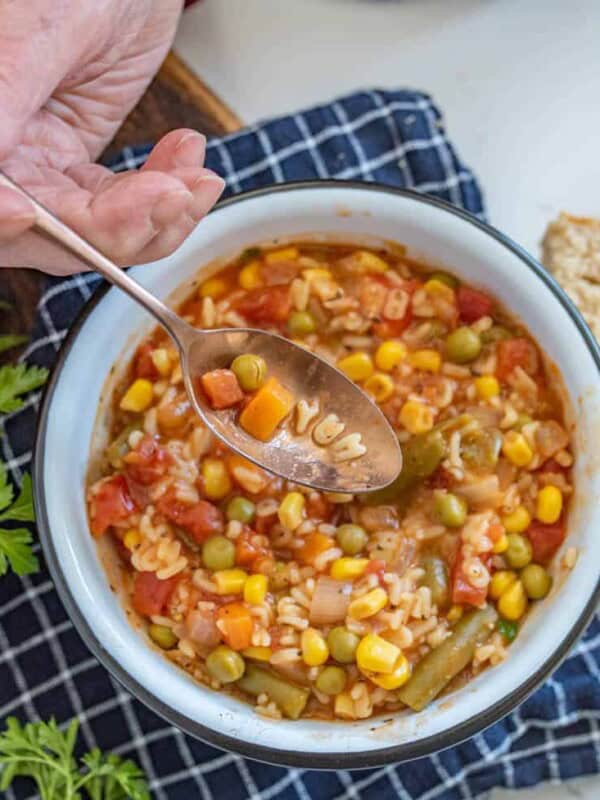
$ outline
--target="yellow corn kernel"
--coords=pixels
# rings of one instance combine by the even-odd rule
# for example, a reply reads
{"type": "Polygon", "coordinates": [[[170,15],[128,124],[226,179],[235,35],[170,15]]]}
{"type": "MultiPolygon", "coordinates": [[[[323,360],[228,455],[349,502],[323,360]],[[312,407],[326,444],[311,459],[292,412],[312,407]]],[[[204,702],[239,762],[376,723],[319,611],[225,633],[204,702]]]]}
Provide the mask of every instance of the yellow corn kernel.
{"type": "Polygon", "coordinates": [[[397,662],[402,654],[400,649],[395,645],[376,634],[371,633],[364,636],[359,643],[356,652],[356,659],[358,667],[362,671],[390,674],[392,673],[397,662]]]}
{"type": "Polygon", "coordinates": [[[223,295],[227,289],[227,285],[225,281],[219,278],[211,278],[203,283],[200,288],[199,293],[201,298],[209,297],[215,299],[223,295]]]}
{"type": "Polygon", "coordinates": [[[317,281],[329,281],[333,279],[331,271],[327,269],[321,268],[312,268],[304,270],[303,269],[302,276],[307,283],[311,283],[317,281]]]}
{"type": "Polygon", "coordinates": [[[408,359],[410,365],[416,369],[433,373],[436,373],[440,371],[442,361],[440,353],[432,349],[422,349],[409,354],[408,359]]]}
{"type": "Polygon", "coordinates": [[[335,697],[334,706],[334,711],[335,715],[343,719],[352,720],[356,718],[354,706],[354,702],[349,692],[342,692],[335,697]]]}
{"type": "Polygon", "coordinates": [[[388,596],[386,592],[383,588],[378,587],[370,591],[364,595],[352,601],[349,606],[348,611],[349,616],[353,619],[360,620],[374,615],[384,608],[388,602],[388,596]]]}
{"type": "Polygon", "coordinates": [[[220,595],[235,594],[241,594],[248,576],[244,570],[237,568],[233,568],[216,571],[213,575],[213,579],[217,587],[217,592],[220,595]]]}
{"type": "Polygon", "coordinates": [[[297,259],[299,255],[299,250],[295,247],[287,247],[267,252],[264,257],[266,264],[272,264],[284,261],[292,261],[297,259]]]}
{"type": "Polygon", "coordinates": [[[449,302],[453,302],[455,294],[453,288],[442,282],[442,281],[435,278],[431,278],[424,284],[424,288],[427,293],[431,295],[436,295],[444,298],[449,302]]]}
{"type": "Polygon", "coordinates": [[[478,395],[480,399],[488,400],[499,395],[500,391],[500,386],[498,381],[493,375],[485,375],[475,379],[474,383],[478,395]]]}
{"type": "Polygon", "coordinates": [[[242,655],[246,658],[257,661],[268,662],[272,655],[272,650],[270,647],[260,646],[251,646],[242,651],[242,655]]]}
{"type": "Polygon", "coordinates": [[[305,500],[304,496],[298,492],[290,492],[285,496],[280,505],[278,511],[278,517],[282,526],[288,530],[294,531],[302,522],[304,518],[305,500]]]}
{"type": "Polygon", "coordinates": [[[261,273],[261,265],[260,261],[252,261],[242,268],[238,276],[238,280],[240,287],[246,290],[250,290],[261,287],[263,284],[261,273]]]}
{"type": "Polygon", "coordinates": [[[369,273],[382,273],[388,270],[388,263],[370,251],[357,251],[352,254],[352,260],[354,264],[360,272],[369,273]]]}
{"type": "Polygon", "coordinates": [[[371,377],[374,371],[373,363],[370,355],[364,352],[359,351],[351,354],[341,359],[337,364],[338,368],[344,372],[352,381],[361,382],[371,377]]]}
{"type": "Polygon", "coordinates": [[[510,431],[505,434],[502,447],[502,451],[508,460],[519,467],[525,467],[530,463],[533,457],[533,452],[526,438],[521,433],[514,431],[510,431]]]}
{"type": "Polygon", "coordinates": [[[163,348],[157,348],[151,352],[151,359],[156,369],[162,377],[166,377],[170,375],[172,367],[171,360],[167,349],[163,348]]]}
{"type": "Polygon", "coordinates": [[[401,342],[393,340],[386,340],[378,348],[375,354],[375,363],[378,368],[386,372],[390,372],[407,357],[407,347],[401,342]]]}
{"type": "Polygon", "coordinates": [[[428,406],[420,402],[412,400],[408,400],[401,408],[398,419],[401,424],[412,434],[419,434],[424,433],[432,429],[434,422],[434,417],[432,409],[428,406]]]}
{"type": "Polygon", "coordinates": [[[244,585],[243,593],[244,601],[253,605],[258,605],[264,602],[268,589],[268,576],[261,574],[255,574],[248,577],[244,585]]]}
{"type": "Polygon", "coordinates": [[[123,544],[128,550],[132,551],[142,542],[142,537],[139,531],[135,529],[131,529],[127,531],[123,538],[123,544]]]}
{"type": "Polygon", "coordinates": [[[453,604],[446,615],[448,622],[453,623],[458,621],[462,616],[464,611],[463,606],[458,604],[453,604]]]}
{"type": "Polygon", "coordinates": [[[153,398],[153,385],[149,380],[141,378],[133,382],[123,397],[120,402],[120,408],[125,411],[140,413],[144,411],[151,405],[153,398]]]}
{"type": "Polygon", "coordinates": [[[325,640],[321,634],[313,628],[308,628],[301,633],[301,648],[302,658],[305,664],[312,667],[322,665],[329,658],[329,649],[325,640]]]}
{"type": "Polygon", "coordinates": [[[531,521],[531,517],[528,511],[524,506],[520,505],[511,513],[503,516],[502,523],[507,533],[511,534],[524,532],[529,526],[531,521]]]}
{"type": "Polygon", "coordinates": [[[494,573],[491,579],[489,587],[489,594],[494,599],[499,599],[506,589],[510,587],[517,579],[517,575],[514,571],[504,570],[499,570],[494,573]]]}
{"type": "Polygon", "coordinates": [[[537,519],[546,524],[553,524],[558,520],[562,513],[563,499],[562,492],[556,487],[552,485],[547,485],[538,492],[536,506],[536,515],[537,519]]]}
{"type": "Polygon", "coordinates": [[[330,576],[336,580],[353,580],[363,575],[369,563],[369,559],[362,558],[342,557],[333,561],[330,572],[330,576]]]}
{"type": "Polygon", "coordinates": [[[382,688],[391,691],[399,688],[407,682],[411,674],[411,667],[406,657],[401,653],[393,668],[392,672],[388,674],[374,674],[368,676],[371,681],[382,688]]]}
{"type": "Polygon", "coordinates": [[[494,554],[500,554],[506,551],[508,547],[509,543],[508,536],[504,532],[499,539],[494,543],[492,550],[494,554]]]}
{"type": "Polygon", "coordinates": [[[220,500],[232,491],[232,484],[225,462],[219,459],[208,458],[203,461],[201,469],[204,493],[210,500],[220,500]]]}
{"type": "Polygon", "coordinates": [[[503,592],[498,601],[497,606],[499,612],[502,617],[510,621],[517,621],[523,616],[528,606],[528,599],[523,584],[520,580],[516,580],[503,592]]]}
{"type": "Polygon", "coordinates": [[[390,376],[382,373],[375,373],[365,381],[364,386],[365,391],[371,395],[377,403],[383,403],[390,399],[394,392],[394,382],[390,376]]]}

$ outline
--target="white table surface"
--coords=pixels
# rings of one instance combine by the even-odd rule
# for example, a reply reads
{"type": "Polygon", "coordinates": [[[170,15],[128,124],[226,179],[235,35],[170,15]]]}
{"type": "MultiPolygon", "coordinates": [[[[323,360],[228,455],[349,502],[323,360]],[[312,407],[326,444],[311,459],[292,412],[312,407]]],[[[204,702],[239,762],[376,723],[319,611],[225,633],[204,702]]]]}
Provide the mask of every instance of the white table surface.
{"type": "MultiPolygon", "coordinates": [[[[361,87],[418,88],[432,94],[445,114],[448,132],[463,159],[474,169],[484,188],[489,217],[494,224],[536,254],[546,224],[562,210],[600,217],[600,0],[204,0],[184,14],[175,46],[193,69],[247,122],[300,108],[361,87]]],[[[592,780],[555,790],[542,787],[535,793],[519,792],[518,800],[600,796],[600,781],[592,780]]],[[[505,792],[494,792],[493,800],[509,800],[505,792]]]]}

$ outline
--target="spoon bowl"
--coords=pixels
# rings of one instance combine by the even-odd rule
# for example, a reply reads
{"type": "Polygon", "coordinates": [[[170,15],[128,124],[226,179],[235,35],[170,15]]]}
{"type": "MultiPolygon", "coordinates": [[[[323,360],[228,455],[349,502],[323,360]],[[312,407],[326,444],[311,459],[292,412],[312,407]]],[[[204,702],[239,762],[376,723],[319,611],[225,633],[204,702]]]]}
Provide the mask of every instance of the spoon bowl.
{"type": "Polygon", "coordinates": [[[20,186],[0,171],[0,184],[26,196],[34,208],[37,228],[71,252],[149,311],[170,335],[179,350],[185,386],[195,409],[210,430],[235,451],[271,472],[290,480],[322,491],[354,493],[373,491],[385,487],[396,478],[402,468],[402,456],[397,438],[383,414],[367,396],[338,370],[316,355],[278,335],[254,329],[232,329],[202,330],[193,328],[99,251],[62,222],[20,186]],[[264,443],[249,435],[239,426],[234,411],[214,411],[207,403],[203,392],[198,389],[199,377],[214,369],[228,368],[235,357],[245,352],[252,352],[264,358],[273,377],[278,378],[295,399],[319,400],[321,409],[336,414],[345,425],[348,433],[360,433],[366,453],[346,461],[336,461],[334,448],[319,447],[310,435],[294,436],[290,424],[280,427],[272,439],[264,443]]]}

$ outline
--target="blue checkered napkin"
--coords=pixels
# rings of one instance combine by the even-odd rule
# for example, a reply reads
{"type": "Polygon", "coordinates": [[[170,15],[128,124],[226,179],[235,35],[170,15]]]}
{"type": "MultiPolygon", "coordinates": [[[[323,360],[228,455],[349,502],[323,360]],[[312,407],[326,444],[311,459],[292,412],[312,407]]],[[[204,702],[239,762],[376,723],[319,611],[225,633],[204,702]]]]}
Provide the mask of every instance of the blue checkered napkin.
{"type": "MultiPolygon", "coordinates": [[[[149,775],[154,797],[160,800],[343,800],[465,800],[483,796],[493,786],[519,787],[600,770],[600,624],[596,620],[555,676],[508,718],[462,745],[407,765],[359,771],[322,773],[268,766],[217,750],[175,730],[124,691],[92,657],[67,617],[44,566],[39,574],[22,580],[10,575],[0,580],[0,718],[13,713],[23,719],[79,717],[84,746],[96,745],[135,758],[149,775]]],[[[445,136],[439,113],[428,97],[417,92],[360,92],[303,112],[272,120],[208,144],[207,165],[226,177],[228,194],[287,180],[326,177],[365,179],[430,192],[481,216],[483,212],[480,192],[469,170],[462,165],[445,136]]],[[[26,355],[30,362],[51,367],[70,324],[99,281],[88,274],[65,280],[51,280],[40,304],[34,337],[26,355]]],[[[39,394],[34,394],[22,411],[0,419],[0,452],[17,483],[29,466],[39,394]]],[[[124,169],[141,165],[148,149],[127,150],[113,168],[124,169]]],[[[7,798],[33,797],[31,786],[21,786],[7,798]]]]}

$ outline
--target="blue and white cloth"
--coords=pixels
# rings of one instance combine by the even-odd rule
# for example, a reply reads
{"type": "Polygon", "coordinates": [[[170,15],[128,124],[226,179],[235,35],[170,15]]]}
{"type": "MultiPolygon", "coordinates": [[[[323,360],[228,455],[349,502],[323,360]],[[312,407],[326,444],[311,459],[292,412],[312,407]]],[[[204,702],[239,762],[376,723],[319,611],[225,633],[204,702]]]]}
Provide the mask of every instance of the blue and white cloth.
{"type": "MultiPolygon", "coordinates": [[[[11,575],[0,579],[0,721],[13,714],[27,721],[55,716],[60,723],[75,716],[80,720],[83,747],[97,746],[136,759],[149,776],[153,796],[158,800],[415,800],[467,800],[484,797],[493,786],[521,787],[600,771],[600,624],[597,618],[555,675],[517,710],[491,728],[459,746],[407,764],[352,772],[322,772],[274,767],[225,753],[180,733],[128,694],[89,653],[64,611],[42,559],[42,571],[23,580],[11,575]]],[[[426,94],[407,91],[364,91],[296,114],[271,120],[207,144],[207,166],[226,177],[228,194],[289,180],[315,178],[363,179],[429,192],[483,217],[482,195],[470,171],[463,165],[446,137],[440,113],[426,94]]],[[[40,302],[34,335],[26,353],[28,362],[50,367],[70,325],[99,282],[93,274],[61,280],[51,278],[40,302]]],[[[17,483],[29,469],[39,394],[33,394],[22,411],[0,418],[0,454],[17,483]]],[[[127,149],[113,166],[117,170],[140,166],[150,148],[127,149]]],[[[22,782],[5,794],[10,800],[34,797],[32,785],[22,782]]]]}

